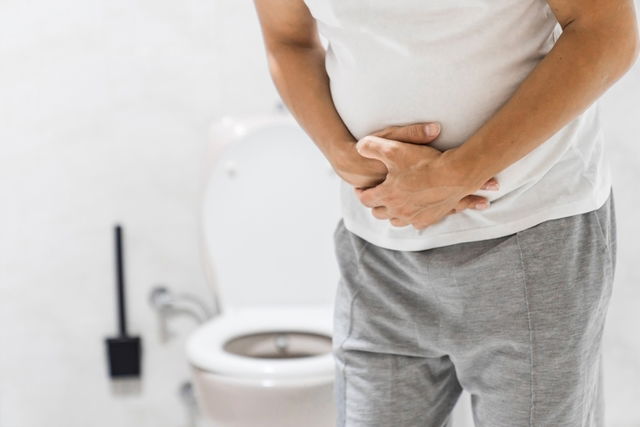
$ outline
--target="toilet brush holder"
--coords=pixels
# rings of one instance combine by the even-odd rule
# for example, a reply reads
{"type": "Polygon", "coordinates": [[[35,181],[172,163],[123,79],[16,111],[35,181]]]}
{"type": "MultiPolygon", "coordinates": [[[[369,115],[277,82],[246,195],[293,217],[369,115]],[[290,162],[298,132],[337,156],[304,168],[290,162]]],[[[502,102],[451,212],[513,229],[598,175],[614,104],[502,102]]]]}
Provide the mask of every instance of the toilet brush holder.
{"type": "Polygon", "coordinates": [[[109,365],[109,374],[111,378],[132,377],[139,377],[141,374],[141,338],[138,336],[130,336],[127,332],[127,326],[125,296],[124,263],[123,259],[122,230],[121,225],[115,225],[115,232],[116,276],[116,285],[117,307],[119,336],[106,338],[107,353],[109,365]]]}

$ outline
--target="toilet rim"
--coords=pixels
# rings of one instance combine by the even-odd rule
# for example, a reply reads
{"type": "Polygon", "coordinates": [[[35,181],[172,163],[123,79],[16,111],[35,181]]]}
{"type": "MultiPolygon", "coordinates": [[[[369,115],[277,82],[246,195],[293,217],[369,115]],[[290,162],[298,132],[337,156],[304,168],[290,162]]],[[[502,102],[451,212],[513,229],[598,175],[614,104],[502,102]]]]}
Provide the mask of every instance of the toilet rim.
{"type": "Polygon", "coordinates": [[[320,334],[332,337],[332,323],[331,308],[312,306],[307,307],[267,307],[251,308],[227,312],[210,320],[192,333],[187,342],[187,356],[191,365],[204,371],[222,375],[246,378],[297,379],[304,377],[316,377],[333,376],[334,359],[331,351],[321,355],[288,359],[250,358],[233,354],[223,350],[223,345],[230,339],[241,335],[278,330],[285,330],[320,334]]]}

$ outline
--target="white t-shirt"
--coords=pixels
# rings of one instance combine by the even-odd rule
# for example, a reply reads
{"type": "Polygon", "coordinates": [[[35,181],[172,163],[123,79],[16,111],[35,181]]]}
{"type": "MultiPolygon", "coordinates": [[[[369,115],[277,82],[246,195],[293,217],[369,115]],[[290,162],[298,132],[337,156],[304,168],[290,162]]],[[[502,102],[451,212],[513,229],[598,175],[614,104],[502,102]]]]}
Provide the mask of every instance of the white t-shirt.
{"type": "MultiPolygon", "coordinates": [[[[346,126],[357,139],[388,126],[438,120],[442,125],[441,135],[429,145],[441,151],[460,145],[497,111],[553,46],[562,30],[545,0],[304,0],[317,22],[320,34],[328,41],[326,63],[334,104],[346,126]]],[[[547,220],[579,214],[599,208],[606,200],[611,190],[611,177],[600,126],[597,103],[520,160],[495,175],[500,187],[500,191],[480,190],[473,194],[487,197],[491,204],[486,210],[468,209],[448,216],[422,230],[417,230],[411,225],[396,228],[388,220],[376,219],[368,208],[360,203],[351,184],[341,181],[341,200],[344,225],[350,231],[378,246],[395,250],[414,251],[465,242],[496,238],[526,229],[547,220]]]]}

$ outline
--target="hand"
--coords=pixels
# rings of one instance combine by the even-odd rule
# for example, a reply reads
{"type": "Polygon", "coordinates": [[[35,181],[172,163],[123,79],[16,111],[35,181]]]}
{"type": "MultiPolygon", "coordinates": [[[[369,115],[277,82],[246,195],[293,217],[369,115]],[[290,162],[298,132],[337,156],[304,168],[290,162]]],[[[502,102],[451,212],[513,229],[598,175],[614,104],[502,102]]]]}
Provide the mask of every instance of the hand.
{"type": "MultiPolygon", "coordinates": [[[[339,152],[334,163],[334,168],[339,176],[357,189],[363,189],[376,186],[384,181],[388,172],[387,166],[380,160],[362,156],[356,148],[356,142],[347,142],[339,152]]],[[[436,139],[440,132],[440,125],[435,122],[427,122],[400,126],[391,126],[373,133],[372,135],[388,139],[414,144],[427,144],[436,139]],[[434,126],[433,130],[428,130],[426,126],[434,126]]],[[[492,177],[479,188],[486,190],[498,190],[498,181],[492,177]]],[[[469,207],[469,200],[461,200],[451,213],[458,212],[469,207]]],[[[401,225],[397,219],[391,222],[401,225]]],[[[440,151],[430,147],[434,151],[440,153],[440,151]]]]}
{"type": "MultiPolygon", "coordinates": [[[[384,163],[376,159],[367,158],[359,154],[355,147],[356,141],[344,143],[338,151],[333,160],[335,171],[341,178],[354,187],[371,187],[383,182],[388,172],[387,168],[384,163]]],[[[421,144],[426,144],[436,139],[440,131],[440,126],[436,123],[419,123],[403,126],[393,126],[385,128],[372,134],[378,136],[408,143],[421,144]],[[427,126],[432,126],[428,129],[427,130],[427,126]]]]}
{"type": "Polygon", "coordinates": [[[493,178],[479,188],[468,182],[464,172],[453,167],[448,160],[456,148],[442,152],[425,145],[408,144],[376,136],[366,136],[356,143],[356,149],[362,156],[381,161],[388,168],[388,174],[383,182],[371,188],[355,188],[358,198],[364,205],[372,208],[372,214],[379,219],[390,219],[391,225],[400,226],[411,224],[418,230],[437,222],[445,216],[469,208],[483,209],[476,204],[489,201],[486,198],[470,194],[489,183],[493,178]]]}
{"type": "MultiPolygon", "coordinates": [[[[355,148],[356,142],[349,141],[343,144],[333,159],[334,169],[339,176],[348,183],[357,188],[371,187],[383,182],[386,177],[388,170],[383,162],[362,156],[355,148]]],[[[436,139],[440,132],[440,125],[435,122],[420,123],[400,126],[391,126],[370,134],[372,135],[407,143],[418,144],[427,144],[436,139]],[[426,126],[434,126],[428,130],[426,126]]],[[[497,190],[497,181],[492,177],[480,189],[497,190]]]]}

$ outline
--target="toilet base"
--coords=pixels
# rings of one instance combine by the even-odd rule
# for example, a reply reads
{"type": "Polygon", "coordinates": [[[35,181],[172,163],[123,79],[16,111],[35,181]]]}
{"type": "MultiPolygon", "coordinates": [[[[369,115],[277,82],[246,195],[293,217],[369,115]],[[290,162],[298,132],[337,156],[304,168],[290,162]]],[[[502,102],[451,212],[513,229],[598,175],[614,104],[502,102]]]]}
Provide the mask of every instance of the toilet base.
{"type": "Polygon", "coordinates": [[[212,427],[334,427],[336,422],[336,413],[334,397],[334,376],[298,379],[248,379],[225,376],[205,371],[192,367],[192,376],[197,399],[201,414],[212,427]]]}

